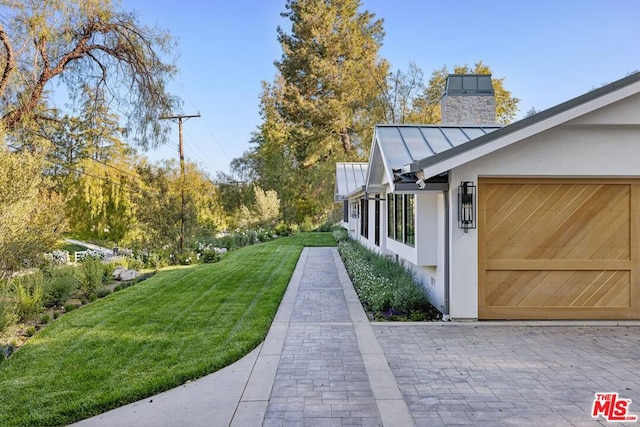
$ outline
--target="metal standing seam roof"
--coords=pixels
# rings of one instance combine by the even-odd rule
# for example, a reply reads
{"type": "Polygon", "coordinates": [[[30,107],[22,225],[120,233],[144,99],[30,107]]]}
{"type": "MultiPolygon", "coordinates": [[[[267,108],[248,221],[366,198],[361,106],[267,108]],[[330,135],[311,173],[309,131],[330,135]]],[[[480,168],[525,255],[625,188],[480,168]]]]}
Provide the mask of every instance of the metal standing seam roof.
{"type": "Polygon", "coordinates": [[[363,188],[365,184],[368,170],[368,163],[336,163],[336,170],[335,200],[338,201],[346,200],[349,195],[363,188]]]}
{"type": "Polygon", "coordinates": [[[383,157],[389,170],[397,170],[408,164],[428,158],[464,144],[474,139],[488,134],[504,126],[501,125],[464,126],[454,125],[397,125],[378,124],[375,130],[375,138],[380,148],[383,157]]]}

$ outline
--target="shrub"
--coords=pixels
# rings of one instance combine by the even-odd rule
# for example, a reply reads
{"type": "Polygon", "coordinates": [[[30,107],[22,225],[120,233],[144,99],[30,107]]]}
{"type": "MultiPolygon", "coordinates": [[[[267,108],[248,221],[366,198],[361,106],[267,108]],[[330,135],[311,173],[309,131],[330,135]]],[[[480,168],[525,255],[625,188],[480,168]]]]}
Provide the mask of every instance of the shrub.
{"type": "Polygon", "coordinates": [[[235,239],[233,235],[225,235],[223,236],[218,238],[217,241],[217,246],[222,247],[229,249],[231,249],[235,247],[235,239]]]}
{"type": "Polygon", "coordinates": [[[122,285],[118,285],[114,287],[113,292],[117,292],[123,289],[122,285]]]}
{"type": "Polygon", "coordinates": [[[98,298],[102,298],[110,294],[111,292],[109,288],[103,287],[104,288],[100,288],[96,291],[96,295],[98,298]]]}
{"type": "Polygon", "coordinates": [[[78,268],[79,287],[85,297],[87,297],[96,291],[103,284],[104,270],[104,266],[99,259],[91,258],[87,258],[81,262],[78,268]]]}
{"type": "Polygon", "coordinates": [[[288,236],[292,234],[292,230],[291,226],[288,225],[283,222],[281,222],[275,227],[274,231],[277,235],[282,236],[288,236]]]}
{"type": "Polygon", "coordinates": [[[333,231],[334,227],[334,225],[329,222],[326,222],[322,224],[314,231],[323,232],[329,232],[333,231]]]}
{"type": "Polygon", "coordinates": [[[45,258],[48,259],[53,266],[58,266],[68,264],[70,261],[70,256],[68,251],[64,250],[55,250],[50,253],[45,253],[45,258]]]}
{"type": "Polygon", "coordinates": [[[98,298],[96,293],[91,293],[88,298],[89,303],[90,302],[93,302],[97,300],[98,298]]]}
{"type": "Polygon", "coordinates": [[[44,304],[46,307],[50,307],[62,304],[67,301],[73,292],[78,286],[78,279],[76,276],[74,267],[62,267],[51,270],[49,277],[44,281],[44,304]]]}
{"type": "Polygon", "coordinates": [[[333,231],[333,236],[337,243],[343,242],[348,240],[348,233],[346,229],[342,228],[338,228],[333,231]]]}
{"type": "Polygon", "coordinates": [[[41,318],[40,323],[44,324],[48,324],[51,320],[51,318],[49,314],[46,314],[41,318]]]}
{"type": "Polygon", "coordinates": [[[15,303],[11,297],[5,292],[0,292],[0,332],[4,331],[7,327],[15,323],[18,319],[16,312],[16,308],[15,303]]]}
{"type": "Polygon", "coordinates": [[[204,250],[201,254],[201,259],[203,263],[214,263],[219,261],[221,257],[216,251],[207,249],[208,250],[204,250]]]}
{"type": "Polygon", "coordinates": [[[115,263],[112,262],[103,264],[103,275],[102,282],[103,284],[107,284],[113,281],[113,274],[117,265],[115,263]]]}
{"type": "Polygon", "coordinates": [[[416,282],[413,273],[401,264],[394,262],[392,258],[380,255],[345,237],[346,230],[334,230],[334,237],[338,242],[338,250],[357,293],[363,305],[369,311],[378,319],[421,320],[431,320],[439,318],[440,314],[429,302],[424,288],[416,282]]]}
{"type": "Polygon", "coordinates": [[[352,241],[344,241],[338,244],[338,249],[357,293],[361,301],[370,311],[375,312],[387,311],[391,306],[393,296],[392,281],[379,275],[374,271],[372,263],[366,260],[368,254],[366,249],[352,241]]]}
{"type": "Polygon", "coordinates": [[[65,304],[64,307],[65,312],[67,312],[67,313],[75,310],[78,307],[74,304],[65,304]]]}
{"type": "Polygon", "coordinates": [[[246,246],[248,243],[248,239],[245,233],[243,232],[239,232],[232,235],[231,234],[232,239],[231,248],[238,248],[246,246]]]}
{"type": "Polygon", "coordinates": [[[25,331],[25,335],[28,337],[32,337],[35,333],[36,331],[35,327],[31,326],[32,327],[28,327],[25,331]]]}
{"type": "Polygon", "coordinates": [[[34,319],[44,308],[44,289],[43,291],[44,275],[40,270],[33,273],[24,275],[13,279],[13,285],[15,289],[16,297],[16,310],[19,320],[26,321],[34,319]]]}
{"type": "Polygon", "coordinates": [[[405,280],[398,284],[393,291],[393,307],[402,314],[410,316],[413,313],[425,312],[430,307],[425,291],[420,285],[413,282],[405,280]]]}
{"type": "Polygon", "coordinates": [[[84,259],[88,259],[101,260],[105,257],[105,253],[102,252],[97,250],[95,250],[89,249],[85,251],[85,254],[84,259]]]}
{"type": "Polygon", "coordinates": [[[190,265],[197,264],[198,260],[198,258],[195,252],[191,251],[185,251],[185,252],[178,254],[177,259],[179,264],[182,265],[190,265]]]}
{"type": "Polygon", "coordinates": [[[7,343],[9,344],[0,345],[0,362],[9,357],[13,353],[15,349],[15,345],[12,343],[7,343]]]}
{"type": "Polygon", "coordinates": [[[307,232],[314,231],[316,228],[316,224],[309,218],[305,218],[303,222],[303,223],[298,225],[300,231],[303,232],[307,232]]]}
{"type": "Polygon", "coordinates": [[[145,262],[142,260],[136,257],[129,257],[129,256],[124,258],[124,267],[130,270],[134,270],[138,271],[142,270],[145,266],[145,262]]]}

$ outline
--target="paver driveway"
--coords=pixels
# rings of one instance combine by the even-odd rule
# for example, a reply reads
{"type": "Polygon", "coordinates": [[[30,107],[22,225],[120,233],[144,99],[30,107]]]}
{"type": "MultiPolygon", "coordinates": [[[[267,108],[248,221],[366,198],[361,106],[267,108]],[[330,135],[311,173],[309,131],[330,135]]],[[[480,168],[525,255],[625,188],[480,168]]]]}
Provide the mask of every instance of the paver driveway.
{"type": "Polygon", "coordinates": [[[595,392],[618,392],[621,398],[631,399],[630,413],[640,415],[640,326],[590,326],[546,324],[528,327],[526,323],[450,323],[414,325],[374,324],[374,330],[416,424],[420,426],[467,424],[480,425],[613,425],[602,418],[592,419],[591,412],[595,392]]]}

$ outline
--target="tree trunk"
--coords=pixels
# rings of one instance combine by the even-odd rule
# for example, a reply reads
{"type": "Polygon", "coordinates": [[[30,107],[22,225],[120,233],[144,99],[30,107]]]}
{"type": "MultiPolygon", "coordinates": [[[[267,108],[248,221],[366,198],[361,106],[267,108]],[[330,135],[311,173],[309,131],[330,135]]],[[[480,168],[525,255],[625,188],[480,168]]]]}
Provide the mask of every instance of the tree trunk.
{"type": "Polygon", "coordinates": [[[348,134],[348,129],[345,129],[341,130],[340,135],[344,151],[347,153],[351,151],[352,145],[350,139],[349,132],[348,134]]]}

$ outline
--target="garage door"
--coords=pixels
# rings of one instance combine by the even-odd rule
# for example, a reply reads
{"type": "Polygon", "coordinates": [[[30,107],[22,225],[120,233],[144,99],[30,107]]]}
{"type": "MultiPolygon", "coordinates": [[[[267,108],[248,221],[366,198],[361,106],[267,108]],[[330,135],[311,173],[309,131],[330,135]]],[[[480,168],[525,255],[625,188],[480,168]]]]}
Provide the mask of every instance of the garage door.
{"type": "Polygon", "coordinates": [[[640,198],[640,180],[598,180],[506,179],[480,178],[478,188],[479,254],[479,319],[640,319],[640,291],[638,282],[640,242],[639,210],[640,198]]]}

